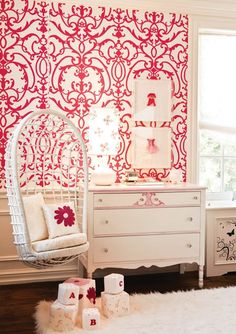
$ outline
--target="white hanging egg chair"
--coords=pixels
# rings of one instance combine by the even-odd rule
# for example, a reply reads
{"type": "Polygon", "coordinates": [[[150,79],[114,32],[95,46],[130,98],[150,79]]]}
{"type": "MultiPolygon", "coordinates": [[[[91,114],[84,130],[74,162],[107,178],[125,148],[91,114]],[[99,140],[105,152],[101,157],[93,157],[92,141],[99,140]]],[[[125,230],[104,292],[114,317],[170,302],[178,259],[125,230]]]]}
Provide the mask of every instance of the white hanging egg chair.
{"type": "Polygon", "coordinates": [[[14,241],[20,259],[27,265],[41,269],[63,264],[76,258],[87,251],[89,246],[87,239],[87,211],[88,173],[86,148],[81,135],[74,123],[60,112],[49,110],[41,110],[32,113],[23,118],[16,128],[7,145],[6,158],[6,182],[8,201],[10,210],[14,241]]]}

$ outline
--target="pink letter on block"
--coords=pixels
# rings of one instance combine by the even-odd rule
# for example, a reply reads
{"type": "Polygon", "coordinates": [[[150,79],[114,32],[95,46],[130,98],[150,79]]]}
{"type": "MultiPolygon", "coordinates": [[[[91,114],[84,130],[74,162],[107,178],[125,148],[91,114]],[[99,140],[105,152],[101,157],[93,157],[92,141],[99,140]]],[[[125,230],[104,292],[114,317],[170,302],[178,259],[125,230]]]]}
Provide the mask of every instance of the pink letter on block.
{"type": "Polygon", "coordinates": [[[115,294],[121,293],[124,289],[124,276],[121,274],[114,273],[104,277],[104,290],[106,293],[115,294]]]}
{"type": "Polygon", "coordinates": [[[82,314],[82,325],[83,329],[89,330],[94,329],[98,329],[100,326],[100,313],[97,308],[84,308],[82,314]]]}
{"type": "Polygon", "coordinates": [[[82,314],[82,310],[85,308],[90,308],[95,307],[96,301],[96,284],[95,280],[91,279],[77,278],[70,278],[63,283],[71,283],[76,285],[79,286],[80,291],[79,294],[79,313],[82,314]]]}

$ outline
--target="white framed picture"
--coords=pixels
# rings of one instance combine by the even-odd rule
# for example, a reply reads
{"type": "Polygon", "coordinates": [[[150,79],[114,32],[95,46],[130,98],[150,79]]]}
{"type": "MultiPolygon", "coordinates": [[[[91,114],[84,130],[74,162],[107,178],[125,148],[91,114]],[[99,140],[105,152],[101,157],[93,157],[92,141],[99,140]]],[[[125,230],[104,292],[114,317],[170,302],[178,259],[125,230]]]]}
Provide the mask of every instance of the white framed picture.
{"type": "Polygon", "coordinates": [[[134,120],[139,121],[171,121],[172,97],[172,84],[171,79],[162,79],[158,80],[134,80],[134,120]]]}
{"type": "Polygon", "coordinates": [[[132,156],[132,167],[135,168],[171,168],[171,129],[168,127],[159,128],[143,127],[134,127],[133,130],[133,140],[132,147],[133,145],[132,156]]]}

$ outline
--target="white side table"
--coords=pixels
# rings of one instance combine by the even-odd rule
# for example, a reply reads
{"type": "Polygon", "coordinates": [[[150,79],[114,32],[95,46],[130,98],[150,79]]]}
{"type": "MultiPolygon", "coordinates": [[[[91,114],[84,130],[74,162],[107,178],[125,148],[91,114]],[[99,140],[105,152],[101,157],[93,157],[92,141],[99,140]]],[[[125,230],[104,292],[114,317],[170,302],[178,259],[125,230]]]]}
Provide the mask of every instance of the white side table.
{"type": "Polygon", "coordinates": [[[219,276],[224,274],[228,272],[236,271],[236,204],[232,201],[212,201],[207,203],[206,208],[206,277],[219,276]]]}

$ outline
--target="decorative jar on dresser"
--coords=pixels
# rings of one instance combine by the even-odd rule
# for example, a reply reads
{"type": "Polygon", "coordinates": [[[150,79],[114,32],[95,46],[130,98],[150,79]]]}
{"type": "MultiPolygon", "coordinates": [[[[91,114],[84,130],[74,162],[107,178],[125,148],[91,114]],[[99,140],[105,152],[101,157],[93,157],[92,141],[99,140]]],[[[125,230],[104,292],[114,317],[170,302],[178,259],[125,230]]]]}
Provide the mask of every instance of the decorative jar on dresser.
{"type": "Polygon", "coordinates": [[[80,259],[87,270],[88,277],[92,277],[93,272],[97,269],[112,268],[123,268],[134,269],[142,266],[149,267],[153,265],[161,267],[177,264],[190,263],[197,263],[199,267],[199,286],[203,287],[203,276],[205,237],[205,187],[184,183],[177,185],[167,184],[161,185],[157,183],[149,185],[136,185],[116,184],[112,186],[89,186],[88,218],[88,237],[90,245],[87,255],[80,259]]]}

